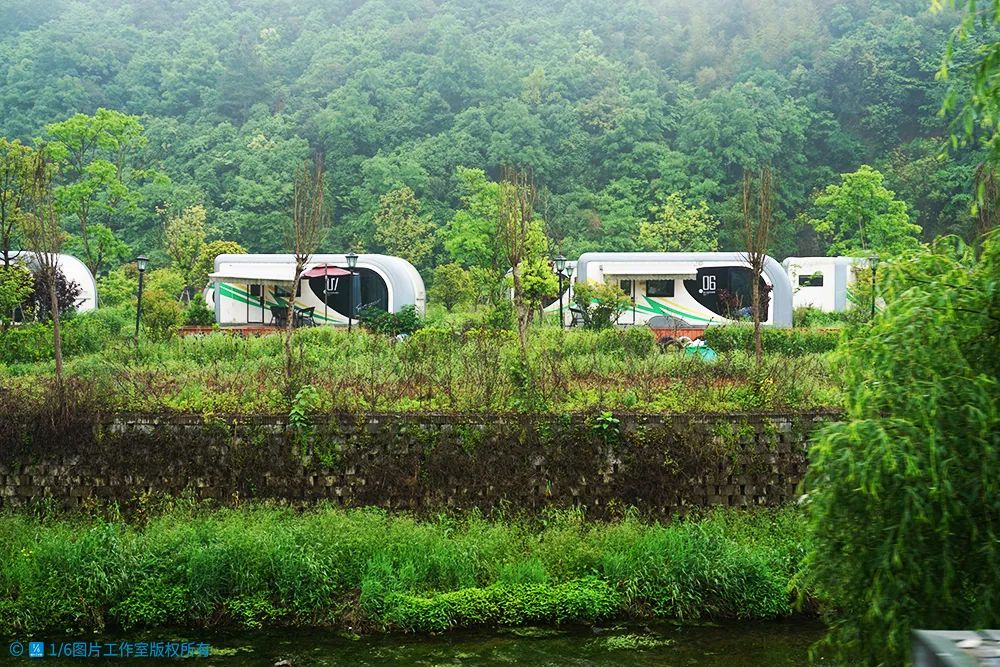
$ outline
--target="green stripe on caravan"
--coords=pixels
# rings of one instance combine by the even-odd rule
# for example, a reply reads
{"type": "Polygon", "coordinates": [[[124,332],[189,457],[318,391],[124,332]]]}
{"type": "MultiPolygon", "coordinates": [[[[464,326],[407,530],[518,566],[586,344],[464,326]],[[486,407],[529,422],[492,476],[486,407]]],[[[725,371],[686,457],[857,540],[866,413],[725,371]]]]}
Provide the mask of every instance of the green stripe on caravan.
{"type": "Polygon", "coordinates": [[[661,302],[651,300],[647,297],[642,297],[647,301],[645,305],[637,305],[637,310],[645,314],[662,315],[675,315],[685,319],[708,323],[720,320],[713,318],[707,318],[684,311],[661,302]]]}
{"type": "MultiPolygon", "coordinates": [[[[219,287],[219,292],[221,296],[240,303],[257,307],[260,307],[259,297],[252,296],[246,291],[227,283],[218,283],[219,287]]],[[[320,313],[314,312],[313,316],[315,319],[335,323],[339,323],[346,322],[346,319],[339,319],[336,317],[328,317],[324,316],[320,313]]],[[[268,308],[272,306],[287,306],[286,302],[279,299],[275,299],[270,301],[264,300],[264,307],[268,308]]],[[[300,312],[305,309],[296,306],[296,310],[300,312]]]]}

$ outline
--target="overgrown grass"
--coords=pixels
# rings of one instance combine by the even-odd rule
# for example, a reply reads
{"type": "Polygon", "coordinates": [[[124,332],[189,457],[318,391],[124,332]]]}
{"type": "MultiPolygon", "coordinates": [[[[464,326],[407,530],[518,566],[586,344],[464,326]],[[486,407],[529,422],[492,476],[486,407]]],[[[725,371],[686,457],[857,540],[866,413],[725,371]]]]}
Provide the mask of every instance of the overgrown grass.
{"type": "Polygon", "coordinates": [[[666,524],[644,522],[630,515],[614,523],[591,523],[575,512],[552,513],[533,519],[439,517],[428,522],[374,510],[315,509],[301,513],[259,505],[252,508],[216,510],[177,507],[139,524],[105,519],[0,515],[0,633],[11,634],[59,629],[136,628],[167,624],[194,627],[292,625],[341,625],[367,629],[434,631],[463,626],[574,622],[623,617],[729,618],[762,619],[790,615],[791,581],[805,548],[803,522],[795,509],[744,512],[719,510],[666,524]]]}
{"type": "MultiPolygon", "coordinates": [[[[312,384],[320,394],[320,409],[356,411],[581,411],[610,409],[665,412],[805,409],[837,405],[840,401],[839,375],[828,354],[767,355],[762,369],[757,371],[750,354],[742,350],[724,352],[712,363],[676,350],[660,352],[650,331],[643,328],[594,332],[539,328],[532,332],[526,367],[522,362],[515,334],[504,330],[478,329],[463,331],[429,326],[404,341],[367,333],[319,328],[295,332],[296,385],[312,384]]],[[[67,373],[91,381],[109,409],[226,413],[288,411],[281,337],[242,338],[220,333],[143,343],[138,351],[124,344],[110,344],[101,351],[68,358],[67,373]]],[[[51,362],[0,365],[0,381],[17,392],[30,394],[39,376],[51,375],[51,362]]]]}

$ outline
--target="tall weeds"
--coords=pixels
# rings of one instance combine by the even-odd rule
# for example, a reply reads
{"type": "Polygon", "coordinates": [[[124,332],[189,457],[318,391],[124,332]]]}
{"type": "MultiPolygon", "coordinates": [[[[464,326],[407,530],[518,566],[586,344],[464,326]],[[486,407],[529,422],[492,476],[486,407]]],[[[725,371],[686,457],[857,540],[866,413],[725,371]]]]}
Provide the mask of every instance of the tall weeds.
{"type": "Polygon", "coordinates": [[[123,523],[115,517],[95,519],[0,514],[0,632],[9,634],[71,628],[136,628],[167,624],[193,627],[346,624],[374,629],[439,630],[457,626],[579,621],[613,617],[772,618],[790,614],[790,582],[804,542],[802,520],[794,510],[742,513],[719,511],[669,524],[645,523],[633,517],[609,524],[586,522],[579,513],[560,512],[533,519],[486,519],[476,515],[424,521],[374,510],[317,509],[301,514],[266,506],[210,511],[188,506],[169,510],[138,525],[123,523]]]}

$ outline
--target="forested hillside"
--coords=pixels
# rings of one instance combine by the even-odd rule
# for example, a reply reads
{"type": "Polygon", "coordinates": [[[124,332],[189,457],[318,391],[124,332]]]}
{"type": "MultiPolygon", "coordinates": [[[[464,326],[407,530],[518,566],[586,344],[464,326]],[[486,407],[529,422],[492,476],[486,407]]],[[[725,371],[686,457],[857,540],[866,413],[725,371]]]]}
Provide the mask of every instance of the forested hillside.
{"type": "MultiPolygon", "coordinates": [[[[970,212],[974,170],[983,157],[971,147],[938,159],[948,135],[948,120],[937,115],[948,84],[934,79],[957,12],[930,13],[927,0],[380,0],[50,0],[7,0],[0,9],[0,136],[25,141],[47,137],[46,125],[105,108],[139,116],[147,139],[137,163],[160,174],[134,172],[135,206],[93,212],[136,252],[161,248],[164,219],[196,203],[205,205],[210,238],[232,239],[255,251],[282,251],[294,173],[303,158],[323,154],[335,224],[324,250],[382,250],[386,237],[375,230],[380,198],[408,186],[417,199],[400,198],[436,229],[432,263],[461,259],[454,214],[474,200],[478,168],[495,180],[503,163],[531,167],[540,191],[538,206],[554,249],[572,257],[585,250],[656,250],[658,218],[705,223],[699,245],[738,248],[739,183],[744,169],[772,164],[777,185],[774,255],[827,253],[832,243],[809,224],[825,215],[814,199],[846,173],[870,164],[927,239],[950,231],[971,236],[976,226],[970,212]]],[[[997,37],[981,33],[958,47],[955,71],[972,59],[977,43],[997,37]]]]}

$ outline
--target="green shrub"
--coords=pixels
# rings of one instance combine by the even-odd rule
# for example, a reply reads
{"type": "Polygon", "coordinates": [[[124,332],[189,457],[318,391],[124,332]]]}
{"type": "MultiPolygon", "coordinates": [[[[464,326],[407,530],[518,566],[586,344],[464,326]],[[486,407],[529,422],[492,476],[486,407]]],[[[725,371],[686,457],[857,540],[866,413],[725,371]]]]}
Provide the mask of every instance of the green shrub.
{"type": "Polygon", "coordinates": [[[608,618],[622,611],[619,596],[605,581],[592,577],[554,585],[540,584],[496,584],[483,588],[466,588],[429,597],[392,593],[387,597],[382,622],[392,628],[410,631],[440,631],[455,627],[537,624],[541,623],[592,622],[608,618]]]}
{"type": "Polygon", "coordinates": [[[588,523],[579,512],[549,512],[540,520],[484,519],[474,514],[463,518],[443,515],[427,522],[374,510],[343,510],[326,507],[301,512],[258,506],[210,511],[173,500],[164,514],[147,514],[141,526],[124,523],[121,519],[43,518],[0,513],[0,633],[11,635],[73,629],[156,627],[165,624],[192,627],[294,625],[349,623],[403,630],[438,631],[456,627],[599,621],[615,617],[704,617],[760,619],[791,614],[790,589],[804,539],[803,520],[795,510],[740,512],[720,511],[661,524],[631,517],[613,523],[588,523]]]}
{"type": "Polygon", "coordinates": [[[906,664],[913,628],[985,628],[1000,624],[1000,356],[997,345],[1000,296],[1000,229],[983,237],[981,253],[953,237],[942,239],[886,269],[879,283],[888,304],[871,325],[859,331],[843,348],[845,382],[852,388],[845,421],[828,425],[815,436],[806,481],[812,548],[805,563],[808,581],[822,601],[838,611],[831,621],[826,646],[837,664],[906,664]]]}
{"type": "Polygon", "coordinates": [[[624,329],[620,332],[620,338],[621,350],[625,355],[633,357],[645,357],[653,353],[656,349],[656,337],[652,330],[647,327],[641,326],[632,326],[624,329]]]}
{"type": "Polygon", "coordinates": [[[601,329],[614,325],[623,312],[632,305],[630,298],[622,291],[618,285],[593,282],[576,282],[574,290],[574,300],[577,308],[582,312],[583,326],[588,329],[601,329]]]}
{"type": "Polygon", "coordinates": [[[391,336],[406,335],[411,335],[421,327],[421,320],[413,305],[405,305],[396,313],[384,311],[376,306],[369,306],[362,309],[358,316],[361,324],[370,331],[391,336]]]}
{"type": "Polygon", "coordinates": [[[120,267],[97,279],[98,294],[99,296],[98,303],[100,307],[114,307],[126,304],[134,304],[137,297],[138,281],[135,270],[130,271],[124,267],[120,267]]]}
{"type": "MultiPolygon", "coordinates": [[[[791,356],[829,352],[837,348],[842,332],[834,330],[812,329],[787,329],[767,327],[761,329],[762,344],[764,352],[791,356]]],[[[749,352],[754,350],[753,327],[741,324],[708,327],[703,335],[707,344],[718,352],[727,352],[738,351],[749,352]]]]}
{"type": "Polygon", "coordinates": [[[509,300],[504,299],[499,301],[488,308],[483,319],[483,326],[489,329],[506,330],[514,330],[515,326],[515,313],[513,303],[509,300]]]}
{"type": "Polygon", "coordinates": [[[183,324],[191,326],[212,326],[215,322],[215,318],[214,314],[208,307],[204,299],[198,293],[190,302],[188,306],[184,311],[183,320],[183,324]]]}
{"type": "MultiPolygon", "coordinates": [[[[172,336],[177,327],[182,324],[184,311],[178,299],[172,296],[162,288],[154,288],[144,292],[142,306],[142,325],[150,339],[154,341],[162,341],[172,336]]],[[[164,280],[169,281],[174,277],[165,273],[164,280]]]]}
{"type": "Polygon", "coordinates": [[[53,337],[51,325],[47,323],[28,323],[11,328],[0,334],[0,361],[6,364],[28,363],[51,360],[53,356],[53,337]]]}
{"type": "Polygon", "coordinates": [[[823,327],[837,327],[854,322],[858,318],[852,317],[851,313],[841,312],[825,312],[817,308],[809,307],[798,307],[793,312],[793,327],[798,328],[823,327]]]}
{"type": "Polygon", "coordinates": [[[432,285],[429,291],[429,295],[432,301],[439,303],[449,312],[459,305],[471,301],[475,295],[471,277],[468,271],[456,263],[449,263],[434,268],[432,285]]]}

